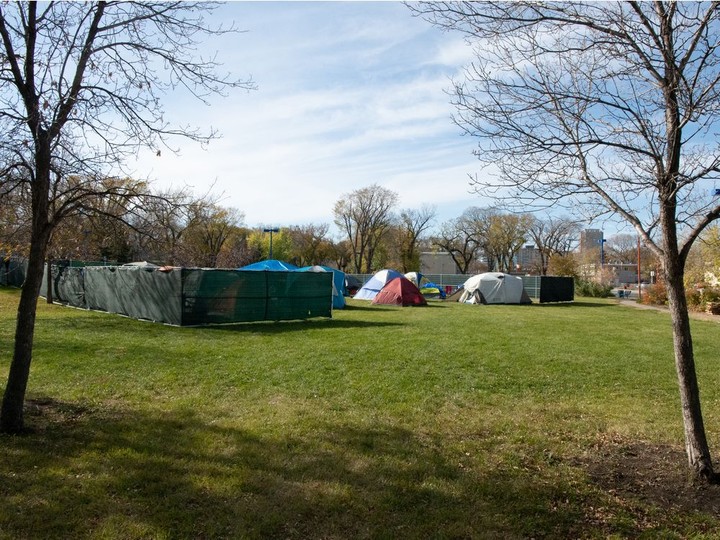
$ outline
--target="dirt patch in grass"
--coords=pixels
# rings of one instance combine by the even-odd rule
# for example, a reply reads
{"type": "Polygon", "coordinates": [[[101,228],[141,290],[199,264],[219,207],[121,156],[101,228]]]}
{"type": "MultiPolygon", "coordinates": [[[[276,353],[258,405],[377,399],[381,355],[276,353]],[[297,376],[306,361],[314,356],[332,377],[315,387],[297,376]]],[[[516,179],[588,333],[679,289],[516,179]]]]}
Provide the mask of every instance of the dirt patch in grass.
{"type": "Polygon", "coordinates": [[[580,461],[579,465],[585,469],[594,484],[614,498],[616,502],[629,507],[640,506],[658,511],[656,517],[666,516],[691,515],[699,512],[720,519],[720,487],[695,479],[687,463],[687,459],[683,447],[653,444],[643,441],[636,441],[615,435],[600,439],[592,452],[588,452],[580,461]]]}
{"type": "Polygon", "coordinates": [[[76,404],[63,402],[49,397],[37,397],[25,400],[25,414],[28,433],[33,433],[44,430],[49,426],[74,424],[81,420],[92,412],[90,408],[76,404]]]}

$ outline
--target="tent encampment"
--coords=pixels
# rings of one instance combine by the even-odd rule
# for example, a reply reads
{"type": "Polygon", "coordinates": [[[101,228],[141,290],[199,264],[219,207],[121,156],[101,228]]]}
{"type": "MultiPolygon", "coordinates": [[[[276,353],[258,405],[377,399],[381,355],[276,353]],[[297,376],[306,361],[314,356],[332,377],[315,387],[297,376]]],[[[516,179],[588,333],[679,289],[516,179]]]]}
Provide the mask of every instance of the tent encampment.
{"type": "Polygon", "coordinates": [[[333,286],[332,307],[335,309],[340,309],[344,308],[346,304],[343,293],[345,285],[345,273],[337,269],[319,265],[302,267],[296,271],[328,272],[333,272],[333,286]]]}
{"type": "Polygon", "coordinates": [[[409,280],[403,276],[392,278],[372,300],[373,304],[408,306],[418,306],[427,305],[427,302],[416,286],[409,280]]]}
{"type": "Polygon", "coordinates": [[[524,289],[522,278],[503,273],[493,272],[487,272],[473,276],[466,280],[463,286],[463,292],[459,301],[464,303],[501,304],[528,304],[532,302],[524,289]]]}
{"type": "Polygon", "coordinates": [[[389,281],[397,277],[404,277],[401,273],[390,269],[384,269],[374,274],[354,296],[355,299],[372,300],[389,281]]]}
{"type": "Polygon", "coordinates": [[[363,284],[358,278],[354,276],[349,274],[345,274],[344,293],[342,293],[346,296],[354,296],[363,284]]]}
{"type": "Polygon", "coordinates": [[[409,272],[404,274],[404,277],[413,283],[416,287],[420,288],[423,284],[423,282],[428,281],[422,273],[418,272],[409,272]]]}
{"type": "Polygon", "coordinates": [[[241,270],[268,271],[293,271],[298,269],[298,267],[290,263],[278,260],[270,259],[253,263],[238,269],[241,270]]]}
{"type": "Polygon", "coordinates": [[[427,298],[441,299],[445,299],[446,294],[442,286],[436,284],[429,281],[426,281],[420,289],[421,294],[427,298]]]}
{"type": "Polygon", "coordinates": [[[445,298],[446,295],[444,289],[439,285],[432,282],[420,272],[408,272],[404,276],[415,285],[417,286],[423,296],[427,298],[445,298]]]}
{"type": "Polygon", "coordinates": [[[445,301],[455,302],[459,302],[462,296],[465,291],[463,285],[459,285],[457,289],[445,298],[445,301]]]}

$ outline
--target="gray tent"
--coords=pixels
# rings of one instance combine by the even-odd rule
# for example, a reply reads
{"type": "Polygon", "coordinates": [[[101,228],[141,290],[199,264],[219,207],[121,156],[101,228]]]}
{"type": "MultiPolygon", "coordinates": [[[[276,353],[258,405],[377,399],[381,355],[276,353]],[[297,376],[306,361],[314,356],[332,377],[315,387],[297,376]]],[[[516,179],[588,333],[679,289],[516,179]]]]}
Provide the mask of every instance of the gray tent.
{"type": "Polygon", "coordinates": [[[500,304],[530,304],[531,300],[524,288],[522,278],[502,273],[490,272],[473,276],[466,281],[463,286],[463,292],[459,301],[465,303],[500,304]]]}

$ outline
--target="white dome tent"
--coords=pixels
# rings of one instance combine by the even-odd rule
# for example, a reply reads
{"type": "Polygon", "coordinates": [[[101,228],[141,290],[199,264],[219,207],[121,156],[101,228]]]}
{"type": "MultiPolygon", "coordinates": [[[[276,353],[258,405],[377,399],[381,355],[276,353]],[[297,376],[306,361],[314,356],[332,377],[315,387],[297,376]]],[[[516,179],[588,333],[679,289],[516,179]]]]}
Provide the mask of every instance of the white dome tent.
{"type": "Polygon", "coordinates": [[[530,304],[531,300],[524,288],[522,278],[498,272],[487,272],[470,277],[463,285],[463,292],[458,302],[477,304],[530,304]]]}

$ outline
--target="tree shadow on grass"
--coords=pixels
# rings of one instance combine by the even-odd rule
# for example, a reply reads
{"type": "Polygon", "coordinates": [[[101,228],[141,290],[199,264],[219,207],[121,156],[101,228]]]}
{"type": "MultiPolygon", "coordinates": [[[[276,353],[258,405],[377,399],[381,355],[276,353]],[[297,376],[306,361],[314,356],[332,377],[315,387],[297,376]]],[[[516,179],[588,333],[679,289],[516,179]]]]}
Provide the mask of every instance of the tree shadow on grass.
{"type": "MultiPolygon", "coordinates": [[[[343,310],[352,311],[377,311],[389,308],[396,308],[401,309],[401,307],[402,306],[372,304],[371,301],[367,301],[366,305],[360,305],[356,303],[352,304],[347,304],[343,310]]],[[[408,309],[417,307],[428,308],[435,308],[444,307],[441,300],[429,300],[427,305],[419,306],[408,306],[402,307],[402,309],[408,309]]]]}
{"type": "Polygon", "coordinates": [[[356,303],[347,303],[343,309],[345,311],[372,311],[376,308],[368,301],[361,304],[357,301],[356,303]]]}
{"type": "Polygon", "coordinates": [[[167,412],[93,410],[47,399],[29,402],[28,416],[36,431],[21,437],[0,436],[4,458],[0,464],[0,531],[9,537],[68,538],[104,537],[115,538],[167,537],[172,538],[559,538],[618,534],[638,535],[642,530],[630,520],[618,525],[597,521],[597,508],[604,505],[605,515],[622,514],[622,503],[594,492],[552,470],[560,462],[526,459],[521,463],[482,467],[468,454],[454,450],[439,434],[417,433],[390,423],[317,422],[312,429],[281,434],[249,430],[221,419],[208,422],[191,410],[167,412]]]}
{"type": "Polygon", "coordinates": [[[541,303],[534,301],[530,306],[534,308],[551,309],[562,309],[567,310],[575,308],[611,308],[616,306],[616,304],[608,303],[598,303],[583,301],[561,302],[555,302],[541,303]]]}
{"type": "MultiPolygon", "coordinates": [[[[348,329],[403,326],[403,323],[362,320],[344,320],[325,318],[307,319],[309,320],[240,322],[236,323],[200,325],[182,327],[142,320],[136,320],[124,317],[131,324],[141,323],[153,325],[154,330],[166,329],[170,332],[174,329],[181,332],[200,330],[217,330],[239,332],[277,334],[326,328],[331,329],[348,329]]],[[[58,329],[78,331],[96,332],[100,329],[107,330],[118,328],[119,321],[115,320],[95,317],[88,315],[64,319],[58,318],[53,318],[46,322],[58,329]]]]}
{"type": "Polygon", "coordinates": [[[196,329],[218,330],[236,332],[240,333],[245,332],[267,334],[280,334],[288,332],[305,331],[313,329],[352,329],[380,327],[402,327],[402,323],[374,321],[355,321],[331,319],[322,320],[262,322],[254,323],[239,323],[220,325],[209,325],[194,327],[196,329]]]}
{"type": "Polygon", "coordinates": [[[428,300],[426,305],[420,307],[424,308],[433,309],[446,309],[447,307],[448,306],[444,305],[442,300],[428,300]]]}

